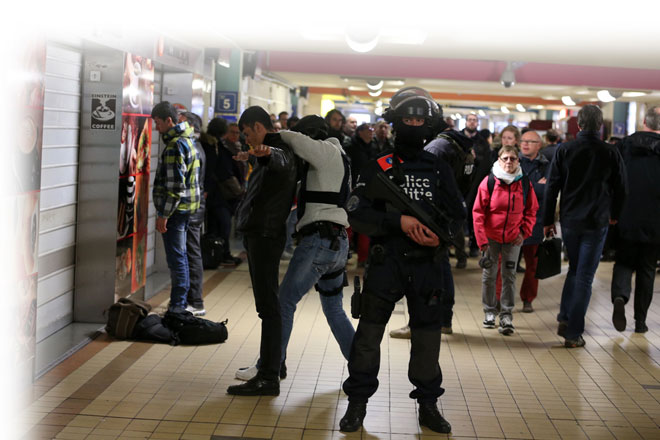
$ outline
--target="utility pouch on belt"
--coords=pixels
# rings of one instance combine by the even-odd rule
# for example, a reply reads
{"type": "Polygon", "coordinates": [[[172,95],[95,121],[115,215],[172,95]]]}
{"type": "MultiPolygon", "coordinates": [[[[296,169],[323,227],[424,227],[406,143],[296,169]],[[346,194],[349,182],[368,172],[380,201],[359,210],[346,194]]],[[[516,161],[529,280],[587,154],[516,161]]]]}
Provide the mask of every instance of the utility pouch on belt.
{"type": "Polygon", "coordinates": [[[351,298],[351,314],[354,319],[359,319],[361,314],[361,304],[362,296],[360,282],[360,277],[355,275],[354,282],[354,292],[351,298]]]}
{"type": "Polygon", "coordinates": [[[378,244],[377,245],[373,245],[370,250],[370,262],[374,263],[375,264],[383,264],[385,257],[385,249],[382,245],[378,244]]]}

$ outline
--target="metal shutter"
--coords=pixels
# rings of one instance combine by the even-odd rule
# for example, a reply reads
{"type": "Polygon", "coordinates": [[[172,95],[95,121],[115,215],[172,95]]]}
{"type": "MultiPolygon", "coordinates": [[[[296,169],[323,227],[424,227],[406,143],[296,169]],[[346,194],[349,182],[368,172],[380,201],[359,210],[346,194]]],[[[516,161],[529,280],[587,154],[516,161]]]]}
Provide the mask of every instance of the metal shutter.
{"type": "Polygon", "coordinates": [[[75,255],[77,195],[78,191],[78,166],[81,88],[82,54],[79,50],[49,42],[47,46],[47,54],[45,84],[44,121],[39,232],[39,271],[37,301],[37,325],[36,336],[37,343],[72,322],[75,255]]]}

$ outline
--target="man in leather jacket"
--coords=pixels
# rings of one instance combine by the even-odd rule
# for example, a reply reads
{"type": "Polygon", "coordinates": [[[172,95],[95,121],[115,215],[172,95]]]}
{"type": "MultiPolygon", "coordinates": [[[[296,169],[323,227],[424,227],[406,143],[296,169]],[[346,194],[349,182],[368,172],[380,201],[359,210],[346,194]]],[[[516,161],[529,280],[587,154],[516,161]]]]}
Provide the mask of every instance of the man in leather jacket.
{"type": "Polygon", "coordinates": [[[226,393],[236,395],[279,395],[279,379],[282,324],[278,297],[279,263],[286,241],[286,222],[295,194],[297,178],[297,161],[291,149],[274,130],[273,125],[267,112],[259,106],[251,106],[240,116],[239,127],[252,147],[250,152],[241,152],[235,158],[246,161],[249,153],[257,157],[256,165],[251,175],[247,191],[237,210],[237,229],[243,234],[256,308],[262,323],[260,351],[261,363],[257,375],[246,383],[229,387],[226,393]]]}

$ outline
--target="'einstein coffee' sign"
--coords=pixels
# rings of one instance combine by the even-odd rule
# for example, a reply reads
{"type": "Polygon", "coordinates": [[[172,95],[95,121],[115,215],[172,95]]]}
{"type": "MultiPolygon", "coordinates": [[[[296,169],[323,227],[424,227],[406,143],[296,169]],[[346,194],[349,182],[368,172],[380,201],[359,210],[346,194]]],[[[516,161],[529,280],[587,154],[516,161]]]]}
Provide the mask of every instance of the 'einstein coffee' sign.
{"type": "Polygon", "coordinates": [[[111,94],[101,93],[99,94],[92,94],[91,117],[91,129],[102,130],[115,130],[116,100],[116,94],[111,94]]]}

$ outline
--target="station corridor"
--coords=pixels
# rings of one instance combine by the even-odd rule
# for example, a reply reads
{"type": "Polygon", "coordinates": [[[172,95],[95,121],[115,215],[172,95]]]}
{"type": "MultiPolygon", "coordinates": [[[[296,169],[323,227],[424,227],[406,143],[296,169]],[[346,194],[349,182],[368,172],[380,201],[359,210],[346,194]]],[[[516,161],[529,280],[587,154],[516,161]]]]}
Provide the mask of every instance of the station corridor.
{"type": "MultiPolygon", "coordinates": [[[[660,315],[659,282],[647,322],[650,330],[645,334],[633,334],[632,300],[627,307],[628,328],[621,334],[611,324],[610,286],[612,263],[601,263],[596,278],[585,331],[586,348],[564,349],[563,339],[556,335],[556,317],[566,266],[562,275],[541,282],[533,314],[520,313],[521,304],[518,297],[513,322],[517,331],[511,336],[501,336],[496,329],[482,329],[481,274],[476,258],[468,261],[468,270],[455,270],[456,299],[453,335],[442,335],[441,360],[445,392],[438,405],[454,429],[448,437],[418,426],[415,402],[407,396],[412,387],[407,378],[409,340],[383,338],[379,391],[369,402],[363,430],[347,435],[337,430],[348,401],[340,387],[347,374],[346,364],[324,318],[316,291],[309,292],[299,305],[287,358],[288,377],[282,381],[280,397],[235,397],[225,394],[227,386],[238,383],[234,376],[236,369],[254,364],[258,353],[260,322],[256,315],[246,263],[233,270],[206,271],[204,285],[206,318],[218,321],[228,318],[229,339],[223,344],[191,347],[114,340],[103,334],[33,384],[32,402],[24,411],[23,436],[27,439],[223,439],[254,438],[292,440],[349,438],[405,440],[432,437],[466,439],[660,439],[660,315]]],[[[406,325],[405,304],[398,304],[386,331],[406,325]]],[[[168,291],[162,291],[150,301],[164,310],[168,300],[168,291]]],[[[344,289],[344,307],[348,312],[352,286],[344,289]]],[[[286,262],[282,262],[281,274],[286,270],[286,262]]],[[[349,276],[355,275],[354,261],[349,276]]]]}

